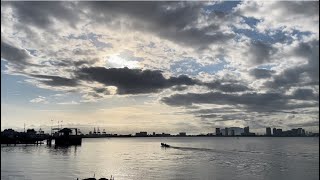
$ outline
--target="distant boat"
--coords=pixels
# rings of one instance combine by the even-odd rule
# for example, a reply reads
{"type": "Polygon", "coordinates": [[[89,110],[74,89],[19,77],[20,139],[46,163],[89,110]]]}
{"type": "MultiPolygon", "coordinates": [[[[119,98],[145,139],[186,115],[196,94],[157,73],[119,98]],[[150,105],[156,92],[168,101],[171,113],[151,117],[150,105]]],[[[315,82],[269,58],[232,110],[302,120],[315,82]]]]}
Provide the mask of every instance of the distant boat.
{"type": "Polygon", "coordinates": [[[170,145],[163,143],[161,143],[161,147],[164,147],[169,148],[170,146],[170,145]]]}

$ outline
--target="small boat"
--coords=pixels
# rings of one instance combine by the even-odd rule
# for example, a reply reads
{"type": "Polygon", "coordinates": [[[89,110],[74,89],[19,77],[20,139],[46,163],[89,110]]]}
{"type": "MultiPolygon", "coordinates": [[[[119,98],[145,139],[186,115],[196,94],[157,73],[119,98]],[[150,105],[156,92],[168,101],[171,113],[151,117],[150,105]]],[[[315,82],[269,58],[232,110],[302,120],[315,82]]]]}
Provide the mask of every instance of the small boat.
{"type": "Polygon", "coordinates": [[[163,143],[161,143],[161,147],[166,147],[166,148],[170,147],[170,145],[163,143]]]}

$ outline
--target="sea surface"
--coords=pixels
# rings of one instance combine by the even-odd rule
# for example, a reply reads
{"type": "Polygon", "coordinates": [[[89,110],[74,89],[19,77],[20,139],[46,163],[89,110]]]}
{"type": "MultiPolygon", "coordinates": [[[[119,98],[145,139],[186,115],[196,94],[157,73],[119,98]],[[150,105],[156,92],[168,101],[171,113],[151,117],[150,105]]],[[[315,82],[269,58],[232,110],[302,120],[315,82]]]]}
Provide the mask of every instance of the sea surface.
{"type": "Polygon", "coordinates": [[[56,180],[81,179],[95,176],[97,178],[114,176],[115,180],[231,180],[258,180],[262,179],[269,180],[319,180],[319,137],[313,137],[192,137],[177,137],[159,138],[153,137],[151,138],[106,138],[84,139],[82,145],[65,148],[50,147],[46,145],[33,145],[1,146],[1,180],[13,179],[56,180]],[[174,148],[160,148],[160,141],[170,144],[174,148]]]}

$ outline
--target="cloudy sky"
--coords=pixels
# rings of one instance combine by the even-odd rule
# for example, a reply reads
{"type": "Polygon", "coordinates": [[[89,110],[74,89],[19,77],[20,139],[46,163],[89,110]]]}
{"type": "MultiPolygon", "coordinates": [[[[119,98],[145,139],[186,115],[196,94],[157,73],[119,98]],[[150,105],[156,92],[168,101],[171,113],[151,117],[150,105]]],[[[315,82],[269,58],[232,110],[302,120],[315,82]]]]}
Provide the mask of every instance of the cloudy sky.
{"type": "Polygon", "coordinates": [[[118,133],[133,133],[139,131],[176,133],[183,130],[188,133],[213,132],[215,127],[238,127],[249,126],[253,132],[263,132],[266,126],[288,128],[302,127],[307,130],[318,131],[319,119],[319,1],[269,1],[261,2],[255,1],[163,2],[1,2],[1,7],[1,128],[23,128],[24,123],[29,127],[46,127],[61,121],[64,126],[78,126],[85,131],[94,127],[105,128],[107,132],[118,133]]]}

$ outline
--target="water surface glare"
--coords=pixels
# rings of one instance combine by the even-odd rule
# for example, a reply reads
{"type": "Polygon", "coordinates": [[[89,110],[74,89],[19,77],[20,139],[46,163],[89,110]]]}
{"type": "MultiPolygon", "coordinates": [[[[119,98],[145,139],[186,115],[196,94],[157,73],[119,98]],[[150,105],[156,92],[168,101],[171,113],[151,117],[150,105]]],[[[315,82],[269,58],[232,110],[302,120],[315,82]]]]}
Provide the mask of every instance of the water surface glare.
{"type": "Polygon", "coordinates": [[[116,180],[138,180],[142,179],[151,180],[157,179],[180,180],[196,179],[203,180],[224,180],[228,179],[243,180],[276,179],[299,180],[303,179],[314,180],[319,180],[319,137],[292,137],[288,138],[256,137],[179,137],[157,138],[151,138],[113,138],[83,139],[82,146],[73,146],[66,148],[57,148],[44,145],[33,145],[1,146],[1,179],[31,179],[40,180],[47,179],[51,180],[85,178],[91,177],[95,174],[96,178],[114,176],[116,180]],[[171,148],[160,148],[160,142],[164,142],[174,146],[171,148]]]}

